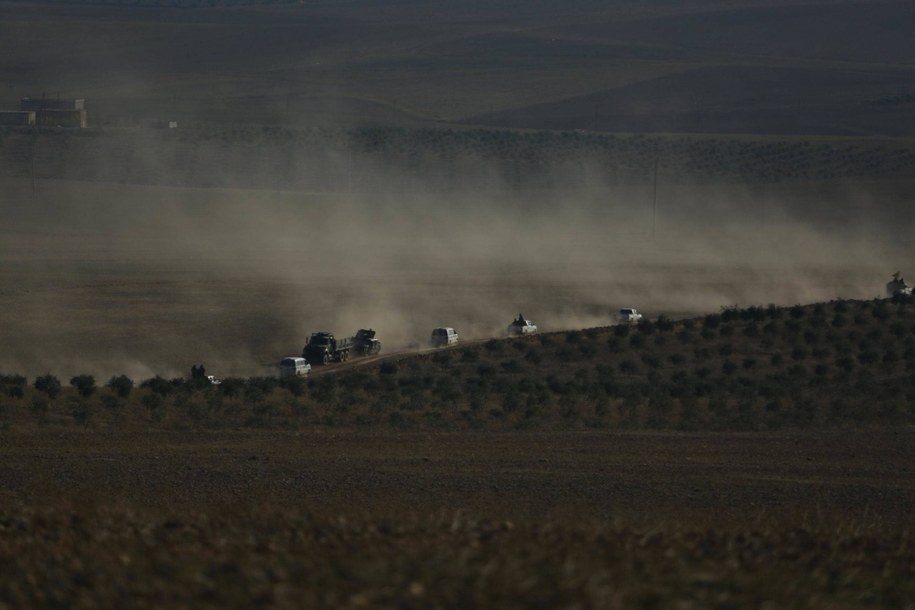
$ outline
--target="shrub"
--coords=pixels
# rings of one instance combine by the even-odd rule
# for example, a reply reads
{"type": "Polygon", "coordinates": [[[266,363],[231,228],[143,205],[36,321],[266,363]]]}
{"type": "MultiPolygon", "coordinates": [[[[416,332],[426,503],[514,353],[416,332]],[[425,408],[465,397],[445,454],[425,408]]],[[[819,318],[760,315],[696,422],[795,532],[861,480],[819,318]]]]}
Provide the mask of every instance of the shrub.
{"type": "Polygon", "coordinates": [[[61,392],[61,384],[58,378],[49,373],[44,375],[37,377],[34,383],[34,388],[39,391],[43,392],[48,395],[49,398],[53,400],[61,392]]]}
{"type": "Polygon", "coordinates": [[[709,314],[704,317],[703,324],[704,328],[709,329],[716,329],[720,326],[721,320],[721,316],[718,314],[709,314]]]}
{"type": "Polygon", "coordinates": [[[849,356],[843,356],[837,359],[836,363],[841,369],[847,373],[852,371],[855,367],[853,359],[849,356]]]}
{"type": "Polygon", "coordinates": [[[801,346],[795,346],[792,351],[792,359],[796,361],[800,361],[804,360],[808,357],[808,353],[807,349],[801,346]]]}
{"type": "Polygon", "coordinates": [[[644,364],[649,367],[656,370],[660,365],[660,360],[655,356],[651,354],[643,354],[641,359],[644,364]]]}
{"type": "Polygon", "coordinates": [[[494,353],[500,352],[504,346],[504,342],[496,339],[490,339],[484,344],[484,348],[488,351],[494,353]]]}
{"type": "Polygon", "coordinates": [[[635,374],[639,371],[637,364],[630,360],[624,360],[619,365],[619,369],[621,373],[628,374],[635,374]]]}
{"type": "Polygon", "coordinates": [[[247,387],[255,387],[265,394],[270,394],[279,384],[278,378],[273,377],[264,376],[260,377],[251,377],[247,379],[247,387]]]}
{"type": "MultiPolygon", "coordinates": [[[[83,425],[87,425],[92,417],[92,409],[89,401],[75,397],[71,397],[70,413],[76,423],[83,425]]],[[[93,384],[93,392],[94,390],[94,382],[93,384]]]]}
{"type": "Polygon", "coordinates": [[[665,316],[662,315],[658,317],[656,323],[657,329],[661,332],[668,332],[674,329],[674,322],[665,316]]]}
{"type": "Polygon", "coordinates": [[[160,394],[154,392],[150,392],[142,397],[141,402],[145,408],[149,411],[151,418],[155,421],[161,421],[164,417],[165,413],[164,402],[165,404],[164,397],[160,394]]]}
{"type": "Polygon", "coordinates": [[[728,323],[737,320],[739,317],[739,311],[736,306],[729,306],[727,307],[722,307],[720,317],[721,322],[728,323]]]}
{"type": "Polygon", "coordinates": [[[118,400],[117,396],[110,394],[103,394],[100,399],[101,404],[105,409],[112,410],[116,410],[122,407],[124,405],[118,400]]]}
{"type": "Polygon", "coordinates": [[[648,335],[652,334],[655,330],[655,325],[649,320],[644,318],[637,323],[637,328],[641,334],[648,335]]]}
{"type": "Polygon", "coordinates": [[[244,379],[236,377],[229,377],[222,380],[222,383],[218,387],[220,393],[226,397],[237,397],[241,395],[244,390],[246,383],[244,379]]]}
{"type": "Polygon", "coordinates": [[[516,373],[520,372],[521,368],[517,360],[513,359],[501,363],[500,366],[503,371],[507,373],[516,373]]]}
{"type": "Polygon", "coordinates": [[[858,355],[858,359],[861,364],[869,365],[875,363],[880,360],[880,356],[874,349],[868,349],[863,351],[858,355]]]}
{"type": "Polygon", "coordinates": [[[486,364],[480,364],[477,368],[477,374],[481,377],[494,377],[497,371],[492,365],[486,364]]]}
{"type": "MultiPolygon", "coordinates": [[[[453,350],[443,350],[435,353],[432,358],[433,362],[440,364],[445,364],[450,362],[452,358],[453,350]]],[[[514,347],[523,347],[520,343],[516,343],[514,347]]]]}
{"type": "Polygon", "coordinates": [[[125,375],[121,375],[119,376],[112,376],[106,385],[120,397],[125,398],[130,394],[134,386],[133,381],[125,375]]]}
{"type": "Polygon", "coordinates": [[[34,397],[30,406],[30,410],[35,417],[41,421],[45,421],[49,407],[48,400],[40,397],[34,397]]]}
{"type": "Polygon", "coordinates": [[[279,382],[280,387],[286,390],[296,397],[302,396],[305,392],[307,382],[302,376],[292,375],[291,376],[283,377],[279,382]]]}
{"type": "Polygon", "coordinates": [[[8,397],[13,398],[22,398],[24,395],[24,387],[27,382],[26,377],[16,374],[11,375],[0,375],[0,392],[5,391],[8,397]]]}
{"type": "Polygon", "coordinates": [[[804,341],[808,344],[811,345],[818,343],[820,340],[820,335],[810,330],[806,330],[803,334],[804,341]]]}
{"type": "Polygon", "coordinates": [[[96,388],[95,379],[92,375],[83,374],[71,378],[70,385],[76,388],[79,395],[86,398],[90,396],[94,393],[96,388]]]}
{"type": "Polygon", "coordinates": [[[141,388],[150,390],[153,393],[158,395],[163,398],[167,397],[173,391],[174,387],[169,381],[157,375],[153,378],[143,381],[140,385],[141,388]]]}
{"type": "MultiPolygon", "coordinates": [[[[398,366],[396,362],[390,361],[385,361],[380,365],[379,369],[379,373],[383,375],[395,375],[398,371],[398,366]]],[[[476,353],[465,350],[462,356],[464,356],[468,353],[476,353]]],[[[468,358],[462,358],[466,360],[468,358]]]]}
{"type": "Polygon", "coordinates": [[[884,321],[889,318],[890,314],[889,310],[882,304],[880,304],[873,308],[872,316],[882,321],[884,321]]]}

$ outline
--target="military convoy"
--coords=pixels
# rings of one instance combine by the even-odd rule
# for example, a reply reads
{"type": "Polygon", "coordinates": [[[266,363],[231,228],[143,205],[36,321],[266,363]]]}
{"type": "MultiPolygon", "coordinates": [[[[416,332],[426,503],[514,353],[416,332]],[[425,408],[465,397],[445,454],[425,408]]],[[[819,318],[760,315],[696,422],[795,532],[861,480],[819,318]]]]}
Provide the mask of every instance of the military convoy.
{"type": "MultiPolygon", "coordinates": [[[[281,376],[305,375],[311,370],[310,365],[325,365],[331,362],[345,362],[351,356],[366,356],[378,354],[381,350],[381,343],[376,337],[376,332],[371,329],[359,329],[353,337],[336,338],[331,332],[317,332],[312,334],[302,351],[302,358],[288,357],[282,360],[279,367],[281,376]]],[[[452,345],[458,342],[458,335],[454,328],[440,327],[434,329],[431,336],[431,346],[442,347],[452,345]]],[[[535,334],[538,330],[537,326],[520,314],[507,328],[507,334],[514,337],[535,334]]],[[[892,280],[885,285],[886,296],[890,298],[902,295],[913,295],[913,289],[897,272],[892,275],[892,280]]],[[[621,308],[616,313],[614,321],[619,324],[635,324],[643,320],[643,315],[635,308],[621,308]]],[[[195,376],[203,376],[204,371],[202,366],[193,368],[195,376]]],[[[214,378],[210,377],[211,383],[221,383],[214,378]]]]}
{"type": "MultiPolygon", "coordinates": [[[[353,337],[336,338],[331,332],[319,332],[313,333],[302,351],[302,358],[294,357],[283,358],[280,367],[280,376],[305,375],[311,370],[310,365],[325,365],[331,362],[345,362],[351,356],[368,356],[380,353],[381,343],[376,337],[376,332],[371,329],[359,329],[353,337]]],[[[431,337],[431,345],[436,348],[457,344],[459,335],[453,328],[447,327],[434,328],[431,337]]],[[[537,326],[520,314],[506,329],[508,335],[513,337],[530,335],[538,332],[537,326]]],[[[902,295],[913,295],[913,288],[896,272],[885,286],[886,296],[890,298],[902,295]]],[[[621,308],[616,313],[613,321],[618,324],[636,324],[643,320],[643,314],[633,308],[621,308]]],[[[203,375],[203,368],[201,364],[200,371],[195,370],[195,375],[203,375]]],[[[211,377],[211,383],[220,383],[211,377]]]]}
{"type": "Polygon", "coordinates": [[[353,337],[337,338],[331,332],[321,332],[313,333],[303,349],[302,356],[312,365],[323,365],[333,362],[344,362],[348,360],[351,354],[355,356],[366,356],[380,353],[381,347],[381,342],[375,338],[376,332],[371,329],[360,329],[353,337]]]}

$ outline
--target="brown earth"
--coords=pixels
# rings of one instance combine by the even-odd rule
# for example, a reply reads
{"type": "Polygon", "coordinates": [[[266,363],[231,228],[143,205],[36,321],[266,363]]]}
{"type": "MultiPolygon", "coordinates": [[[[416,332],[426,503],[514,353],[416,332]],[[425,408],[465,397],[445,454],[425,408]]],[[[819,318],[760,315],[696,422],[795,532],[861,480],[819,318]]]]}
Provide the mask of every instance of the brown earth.
{"type": "Polygon", "coordinates": [[[907,524],[915,497],[915,443],[910,429],[767,433],[619,433],[597,432],[502,433],[384,432],[311,429],[292,432],[203,432],[131,429],[81,430],[55,426],[45,430],[5,431],[0,480],[6,506],[27,500],[32,506],[69,497],[74,506],[124,502],[168,509],[216,510],[233,504],[361,514],[462,510],[496,519],[544,519],[569,513],[587,519],[668,519],[702,523],[713,516],[724,524],[746,525],[763,518],[796,520],[871,519],[887,524],[907,524]]]}
{"type": "Polygon", "coordinates": [[[577,604],[610,608],[719,605],[824,608],[904,607],[912,592],[910,510],[915,497],[912,430],[759,434],[469,433],[379,434],[375,432],[210,433],[114,428],[109,433],[53,428],[4,432],[0,455],[0,602],[10,607],[97,606],[168,607],[521,607],[577,604]]]}

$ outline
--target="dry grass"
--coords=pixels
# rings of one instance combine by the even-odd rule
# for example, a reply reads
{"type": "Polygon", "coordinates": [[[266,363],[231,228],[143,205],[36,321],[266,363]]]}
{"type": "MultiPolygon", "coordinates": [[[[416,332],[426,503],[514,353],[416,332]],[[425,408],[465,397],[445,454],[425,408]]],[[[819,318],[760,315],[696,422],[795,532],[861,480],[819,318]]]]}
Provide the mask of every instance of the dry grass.
{"type": "Polygon", "coordinates": [[[904,608],[913,595],[913,537],[905,525],[913,498],[912,477],[896,466],[913,463],[911,432],[870,431],[857,435],[552,435],[317,433],[304,435],[251,433],[212,435],[140,431],[105,437],[90,431],[5,434],[0,475],[4,491],[0,520],[0,599],[9,608],[100,607],[387,607],[413,608],[524,607],[650,608],[655,607],[904,608]]]}

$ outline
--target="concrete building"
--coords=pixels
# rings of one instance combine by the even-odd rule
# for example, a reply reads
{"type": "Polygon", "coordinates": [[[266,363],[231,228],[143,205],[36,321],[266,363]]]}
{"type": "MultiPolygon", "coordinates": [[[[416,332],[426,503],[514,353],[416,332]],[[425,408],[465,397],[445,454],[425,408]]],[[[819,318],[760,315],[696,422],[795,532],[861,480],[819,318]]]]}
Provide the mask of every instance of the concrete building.
{"type": "Polygon", "coordinates": [[[85,100],[81,98],[77,99],[67,99],[40,97],[42,98],[23,97],[20,101],[20,112],[30,112],[34,115],[31,124],[35,125],[52,127],[85,128],[89,125],[85,108],[85,100]]]}
{"type": "Polygon", "coordinates": [[[36,124],[36,113],[32,111],[16,111],[0,110],[0,126],[30,126],[36,124]]]}
{"type": "Polygon", "coordinates": [[[45,97],[39,98],[23,97],[20,101],[20,110],[27,111],[62,110],[63,111],[78,111],[85,110],[85,99],[71,99],[49,98],[45,97]]]}
{"type": "Polygon", "coordinates": [[[36,124],[40,126],[76,128],[86,128],[88,125],[86,110],[59,110],[55,109],[51,110],[47,110],[35,111],[36,124]]]}

